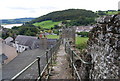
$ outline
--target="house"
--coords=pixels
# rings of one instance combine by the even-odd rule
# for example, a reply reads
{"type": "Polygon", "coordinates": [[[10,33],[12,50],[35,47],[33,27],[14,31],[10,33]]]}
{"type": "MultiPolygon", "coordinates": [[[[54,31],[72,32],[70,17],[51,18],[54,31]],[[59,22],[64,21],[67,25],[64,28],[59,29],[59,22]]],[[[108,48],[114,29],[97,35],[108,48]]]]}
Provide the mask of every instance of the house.
{"type": "Polygon", "coordinates": [[[15,44],[12,46],[16,47],[17,52],[22,52],[29,49],[33,49],[34,48],[33,45],[34,45],[36,40],[38,40],[38,38],[37,37],[27,36],[22,35],[18,35],[15,40],[15,44]]]}
{"type": "Polygon", "coordinates": [[[38,37],[28,36],[22,35],[18,35],[15,40],[15,44],[12,46],[16,47],[17,52],[22,52],[26,50],[31,50],[39,48],[40,49],[46,49],[50,47],[56,43],[57,39],[52,39],[42,38],[38,39],[38,37]]]}
{"type": "MultiPolygon", "coordinates": [[[[23,52],[20,54],[14,59],[9,63],[5,65],[3,65],[2,70],[3,71],[2,75],[3,75],[2,79],[10,79],[14,76],[24,68],[36,59],[37,56],[42,56],[41,61],[41,68],[42,70],[45,66],[46,62],[46,58],[45,54],[44,56],[42,55],[46,53],[46,49],[44,49],[44,46],[48,48],[49,46],[49,48],[56,44],[57,40],[58,39],[49,39],[45,38],[37,39],[37,37],[28,36],[18,35],[18,37],[17,37],[15,42],[18,42],[14,44],[16,45],[17,43],[18,47],[21,46],[27,46],[28,48],[29,49],[31,48],[32,50],[28,50],[23,52]]],[[[16,79],[31,79],[29,78],[34,79],[39,76],[37,74],[38,72],[37,63],[35,63],[35,64],[31,66],[31,68],[26,70],[26,73],[23,73],[22,76],[21,76],[16,79]]],[[[6,57],[5,59],[7,59],[6,57]]]]}
{"type": "Polygon", "coordinates": [[[11,61],[18,55],[15,48],[8,45],[2,42],[4,40],[0,40],[0,50],[1,48],[0,52],[0,56],[1,60],[0,63],[3,64],[7,64],[11,61]]]}
{"type": "Polygon", "coordinates": [[[92,26],[77,26],[76,28],[76,32],[88,32],[94,27],[92,26]]]}
{"type": "Polygon", "coordinates": [[[6,44],[10,46],[14,45],[13,44],[13,40],[14,41],[12,37],[8,37],[4,40],[5,44],[6,44]]]}

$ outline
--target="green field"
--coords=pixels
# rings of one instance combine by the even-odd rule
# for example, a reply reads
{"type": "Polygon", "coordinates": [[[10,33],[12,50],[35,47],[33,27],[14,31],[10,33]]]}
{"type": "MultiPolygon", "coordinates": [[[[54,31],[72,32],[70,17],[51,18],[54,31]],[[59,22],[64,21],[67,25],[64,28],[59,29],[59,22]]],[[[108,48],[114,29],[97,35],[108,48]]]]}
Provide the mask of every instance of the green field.
{"type": "MultiPolygon", "coordinates": [[[[102,14],[110,15],[114,15],[120,13],[120,11],[101,11],[102,14]]],[[[98,14],[100,12],[95,12],[98,14]]]]}
{"type": "Polygon", "coordinates": [[[107,13],[105,14],[111,15],[118,14],[118,11],[110,12],[110,11],[107,13]]]}
{"type": "Polygon", "coordinates": [[[55,24],[56,25],[57,25],[61,22],[54,22],[50,20],[46,21],[45,21],[34,23],[33,25],[41,27],[47,29],[53,28],[55,24]]]}
{"type": "MultiPolygon", "coordinates": [[[[76,37],[76,45],[82,44],[87,42],[88,38],[89,37],[76,37]]],[[[59,35],[46,35],[47,38],[54,39],[59,39],[59,35]]]]}
{"type": "Polygon", "coordinates": [[[47,35],[46,37],[50,39],[59,39],[59,35],[47,35]]]}
{"type": "MultiPolygon", "coordinates": [[[[88,37],[76,37],[76,46],[78,49],[82,49],[86,48],[87,44],[88,37]]],[[[46,37],[50,39],[59,39],[59,35],[47,35],[46,37]]]]}

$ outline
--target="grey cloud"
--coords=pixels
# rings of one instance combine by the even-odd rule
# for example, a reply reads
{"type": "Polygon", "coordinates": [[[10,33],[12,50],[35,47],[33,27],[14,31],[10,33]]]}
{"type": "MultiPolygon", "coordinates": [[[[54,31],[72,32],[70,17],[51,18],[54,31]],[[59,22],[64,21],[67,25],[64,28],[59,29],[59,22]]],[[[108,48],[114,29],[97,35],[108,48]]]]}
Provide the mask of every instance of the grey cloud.
{"type": "Polygon", "coordinates": [[[44,9],[48,10],[59,9],[57,7],[49,6],[44,6],[40,7],[40,9],[44,9]]]}
{"type": "Polygon", "coordinates": [[[8,7],[11,9],[23,10],[33,10],[38,8],[31,8],[19,7],[8,7]]]}
{"type": "Polygon", "coordinates": [[[49,10],[58,9],[58,8],[51,6],[39,6],[41,7],[34,8],[30,7],[32,8],[20,7],[7,7],[11,9],[24,10],[31,10],[42,9],[49,10]]]}
{"type": "Polygon", "coordinates": [[[120,9],[120,0],[118,3],[118,9],[120,9]]]}
{"type": "Polygon", "coordinates": [[[32,8],[26,7],[28,8],[24,7],[8,7],[9,9],[20,10],[21,10],[32,13],[38,12],[39,10],[43,10],[47,11],[52,10],[57,10],[58,8],[57,7],[49,6],[42,6],[38,7],[32,7],[34,8],[30,7],[32,8]]]}

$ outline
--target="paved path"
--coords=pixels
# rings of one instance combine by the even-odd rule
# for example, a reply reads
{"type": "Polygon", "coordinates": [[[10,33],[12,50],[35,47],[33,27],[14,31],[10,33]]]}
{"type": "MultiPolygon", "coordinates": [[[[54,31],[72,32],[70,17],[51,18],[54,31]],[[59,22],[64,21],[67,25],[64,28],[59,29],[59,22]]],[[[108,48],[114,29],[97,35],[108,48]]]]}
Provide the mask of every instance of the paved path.
{"type": "Polygon", "coordinates": [[[49,78],[52,79],[72,79],[72,77],[70,71],[69,64],[67,59],[67,55],[64,50],[64,45],[61,45],[59,50],[58,51],[56,60],[56,64],[54,67],[53,65],[53,69],[52,73],[53,75],[49,78]]]}

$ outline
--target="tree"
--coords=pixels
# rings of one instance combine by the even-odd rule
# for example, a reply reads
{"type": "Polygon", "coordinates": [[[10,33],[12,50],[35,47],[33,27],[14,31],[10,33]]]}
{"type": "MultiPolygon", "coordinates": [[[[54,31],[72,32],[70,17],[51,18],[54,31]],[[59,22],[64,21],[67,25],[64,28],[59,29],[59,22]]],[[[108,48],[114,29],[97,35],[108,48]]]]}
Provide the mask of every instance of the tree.
{"type": "Polygon", "coordinates": [[[58,29],[60,27],[58,25],[54,25],[54,29],[58,29]]]}
{"type": "Polygon", "coordinates": [[[98,11],[98,15],[101,15],[102,16],[107,14],[103,11],[98,11]]]}
{"type": "Polygon", "coordinates": [[[77,32],[77,34],[82,36],[83,37],[88,37],[89,32],[77,32]]]}
{"type": "Polygon", "coordinates": [[[19,34],[22,35],[30,35],[28,36],[32,35],[30,36],[36,36],[37,32],[38,34],[38,30],[35,26],[35,28],[31,27],[20,27],[19,30],[19,34]]]}

